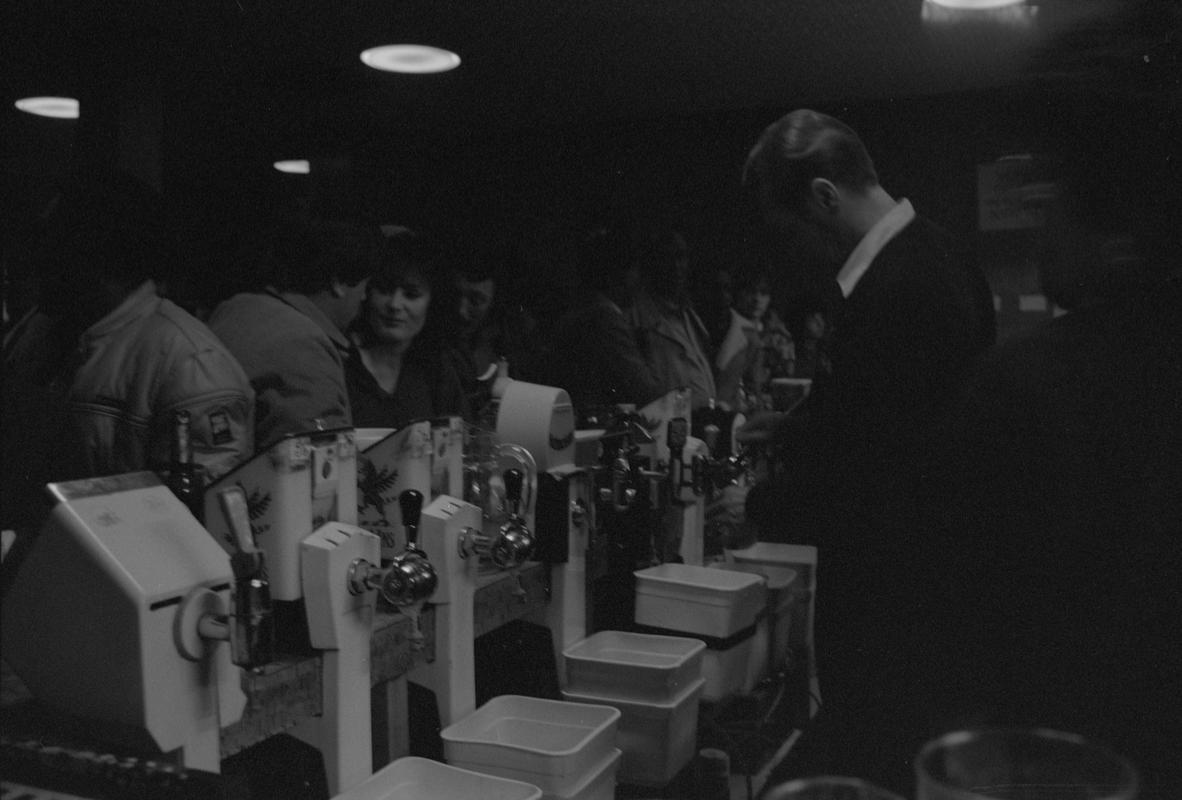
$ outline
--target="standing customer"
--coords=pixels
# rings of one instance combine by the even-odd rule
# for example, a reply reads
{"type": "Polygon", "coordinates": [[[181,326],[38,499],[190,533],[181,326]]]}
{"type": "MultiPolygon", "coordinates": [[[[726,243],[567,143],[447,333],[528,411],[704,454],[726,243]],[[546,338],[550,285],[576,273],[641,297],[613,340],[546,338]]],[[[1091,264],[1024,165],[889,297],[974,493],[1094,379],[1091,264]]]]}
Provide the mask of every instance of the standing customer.
{"type": "Polygon", "coordinates": [[[657,380],[639,348],[627,315],[639,282],[633,243],[625,223],[609,227],[598,227],[581,237],[576,254],[578,282],[574,300],[558,318],[550,335],[550,357],[546,360],[543,381],[566,390],[579,413],[590,413],[618,404],[645,405],[661,396],[663,387],[657,380]]]}
{"type": "Polygon", "coordinates": [[[193,458],[214,479],[251,455],[253,394],[242,368],[204,324],[161,295],[156,277],[171,269],[179,254],[162,196],[128,174],[97,170],[76,176],[60,195],[26,256],[37,279],[37,308],[5,337],[3,396],[4,525],[37,525],[46,482],[168,468],[175,412],[190,413],[193,458]]]}
{"type": "Polygon", "coordinates": [[[707,328],[692,306],[689,294],[689,260],[687,243],[681,233],[666,227],[655,227],[641,242],[639,261],[642,282],[633,304],[627,313],[643,354],[662,394],[681,388],[689,388],[691,395],[691,409],[705,408],[717,395],[710,352],[710,337],[707,328]]]}
{"type": "Polygon", "coordinates": [[[259,289],[234,295],[214,309],[209,325],[243,365],[256,394],[256,450],[264,450],[290,433],[353,425],[344,374],[344,361],[350,346],[344,332],[358,311],[367,280],[374,270],[380,241],[377,228],[354,221],[322,220],[313,222],[287,221],[271,226],[247,268],[259,270],[264,280],[259,289]]]}

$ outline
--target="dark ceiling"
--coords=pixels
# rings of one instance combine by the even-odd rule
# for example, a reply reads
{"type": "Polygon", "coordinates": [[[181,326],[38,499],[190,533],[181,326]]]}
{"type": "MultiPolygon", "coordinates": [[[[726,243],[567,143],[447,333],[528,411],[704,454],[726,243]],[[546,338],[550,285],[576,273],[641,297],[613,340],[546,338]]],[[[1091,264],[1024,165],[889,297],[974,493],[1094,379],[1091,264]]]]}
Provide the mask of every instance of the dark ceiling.
{"type": "Polygon", "coordinates": [[[1177,66],[1179,3],[1174,0],[1038,0],[1003,19],[925,24],[923,0],[510,0],[490,3],[473,0],[162,0],[101,3],[58,0],[4,0],[0,84],[4,102],[4,131],[12,132],[12,100],[27,94],[81,94],[128,77],[159,76],[171,108],[183,108],[185,120],[240,132],[256,147],[273,151],[276,158],[339,148],[381,137],[390,131],[529,127],[623,118],[673,116],[852,99],[931,95],[1042,80],[1132,91],[1147,63],[1156,68],[1150,91],[1178,91],[1178,83],[1160,79],[1162,58],[1177,66]],[[410,41],[437,45],[459,52],[464,62],[455,72],[426,76],[401,76],[370,71],[357,56],[368,45],[410,41]]]}

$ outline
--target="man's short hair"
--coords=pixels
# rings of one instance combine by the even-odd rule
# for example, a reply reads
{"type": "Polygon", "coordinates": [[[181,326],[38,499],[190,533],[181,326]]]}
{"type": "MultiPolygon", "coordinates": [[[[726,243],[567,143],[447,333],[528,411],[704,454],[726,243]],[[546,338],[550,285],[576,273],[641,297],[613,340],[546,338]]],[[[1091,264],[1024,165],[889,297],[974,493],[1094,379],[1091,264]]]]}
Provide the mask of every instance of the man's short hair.
{"type": "Polygon", "coordinates": [[[743,170],[743,184],[753,190],[763,207],[782,207],[796,212],[802,208],[809,194],[811,181],[815,178],[824,178],[835,184],[855,189],[862,189],[878,184],[878,177],[869,154],[857,134],[843,122],[827,115],[807,109],[801,109],[789,113],[765,129],[748,156],[743,170]]]}
{"type": "Polygon", "coordinates": [[[264,265],[278,289],[309,295],[331,288],[335,280],[352,286],[373,275],[379,264],[381,237],[377,226],[350,219],[317,219],[309,222],[298,220],[283,220],[267,233],[268,242],[264,250],[264,259],[272,262],[264,265]]]}

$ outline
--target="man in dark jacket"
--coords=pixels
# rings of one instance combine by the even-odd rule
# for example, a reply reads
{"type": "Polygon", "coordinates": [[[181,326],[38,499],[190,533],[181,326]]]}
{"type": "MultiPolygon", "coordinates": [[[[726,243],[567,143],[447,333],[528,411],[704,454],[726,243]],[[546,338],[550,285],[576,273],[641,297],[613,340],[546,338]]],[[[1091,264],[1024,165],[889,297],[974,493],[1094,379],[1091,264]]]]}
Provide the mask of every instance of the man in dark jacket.
{"type": "Polygon", "coordinates": [[[830,278],[822,284],[832,332],[825,343],[832,372],[817,376],[802,415],[754,422],[746,434],[768,430],[783,454],[779,480],[755,486],[746,497],[746,515],[764,538],[819,546],[818,661],[825,702],[811,746],[807,731],[803,744],[811,771],[872,768],[869,758],[891,757],[881,745],[893,713],[882,704],[883,683],[908,684],[907,630],[921,614],[926,597],[912,574],[924,552],[908,526],[924,438],[953,400],[955,388],[977,356],[994,342],[995,326],[991,292],[984,277],[947,232],[917,214],[907,200],[896,200],[880,184],[873,163],[855,132],[837,119],[809,110],[796,110],[766,129],[748,157],[744,177],[770,227],[788,235],[797,259],[827,265],[830,278]]]}
{"type": "MultiPolygon", "coordinates": [[[[803,422],[789,425],[797,452],[807,453],[808,469],[789,470],[798,491],[810,485],[822,517],[833,518],[833,497],[842,497],[841,505],[860,515],[877,516],[885,504],[893,505],[910,475],[897,471],[912,461],[918,442],[951,401],[956,387],[975,358],[994,342],[995,328],[991,293],[984,277],[949,233],[916,213],[908,200],[896,200],[880,185],[870,157],[855,133],[840,121],[813,111],[792,112],[766,130],[748,158],[744,180],[756,193],[767,223],[789,235],[793,244],[833,270],[823,289],[831,333],[826,343],[832,371],[816,379],[803,422]]],[[[749,498],[748,514],[759,517],[758,496],[749,498]]],[[[764,533],[773,539],[779,533],[770,526],[764,533]]],[[[786,531],[796,542],[803,531],[786,531]]]]}

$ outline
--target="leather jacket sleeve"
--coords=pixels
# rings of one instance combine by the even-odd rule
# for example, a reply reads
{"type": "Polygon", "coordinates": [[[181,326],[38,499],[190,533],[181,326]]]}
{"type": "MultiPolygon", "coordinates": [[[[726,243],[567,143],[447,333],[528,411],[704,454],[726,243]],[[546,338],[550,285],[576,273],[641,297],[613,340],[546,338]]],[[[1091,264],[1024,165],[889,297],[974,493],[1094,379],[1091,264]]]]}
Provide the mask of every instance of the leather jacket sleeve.
{"type": "MultiPolygon", "coordinates": [[[[165,424],[170,425],[177,410],[188,410],[191,417],[191,440],[194,460],[205,468],[207,480],[214,480],[253,455],[254,447],[254,393],[243,371],[236,361],[224,350],[208,348],[186,355],[174,364],[160,410],[165,424]]],[[[170,443],[170,436],[166,435],[163,440],[170,443]]]]}

